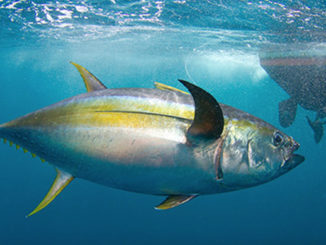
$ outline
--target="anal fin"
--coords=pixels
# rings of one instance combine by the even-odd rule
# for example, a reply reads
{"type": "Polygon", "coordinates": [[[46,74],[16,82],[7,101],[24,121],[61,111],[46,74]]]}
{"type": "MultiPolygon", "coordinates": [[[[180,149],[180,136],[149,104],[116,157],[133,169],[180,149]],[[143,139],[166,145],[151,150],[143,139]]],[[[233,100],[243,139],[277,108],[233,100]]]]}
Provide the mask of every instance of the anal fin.
{"type": "Polygon", "coordinates": [[[27,215],[27,217],[29,217],[34,214],[38,212],[44,208],[55,199],[55,198],[70,182],[75,178],[70,174],[68,173],[63,171],[56,168],[57,174],[56,178],[55,178],[54,182],[51,187],[47,194],[41,202],[32,212],[27,215]]]}
{"type": "Polygon", "coordinates": [[[167,197],[162,203],[155,207],[155,209],[160,210],[164,210],[176,207],[191,200],[198,195],[171,195],[167,197]]]}

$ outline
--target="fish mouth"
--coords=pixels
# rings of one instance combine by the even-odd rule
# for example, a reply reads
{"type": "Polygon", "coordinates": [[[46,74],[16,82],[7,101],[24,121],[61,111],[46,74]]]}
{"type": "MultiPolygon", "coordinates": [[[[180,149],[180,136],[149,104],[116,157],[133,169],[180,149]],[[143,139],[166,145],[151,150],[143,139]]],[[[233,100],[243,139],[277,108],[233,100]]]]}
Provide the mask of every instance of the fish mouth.
{"type": "Polygon", "coordinates": [[[304,156],[297,154],[292,153],[299,149],[300,145],[299,143],[295,141],[292,137],[290,137],[289,146],[289,151],[290,153],[288,157],[284,159],[283,163],[281,164],[281,168],[288,171],[294,168],[300,164],[305,160],[304,156]]]}
{"type": "Polygon", "coordinates": [[[292,154],[288,159],[283,162],[281,168],[287,171],[288,171],[294,168],[300,164],[305,160],[305,157],[301,155],[297,154],[292,154]]]}

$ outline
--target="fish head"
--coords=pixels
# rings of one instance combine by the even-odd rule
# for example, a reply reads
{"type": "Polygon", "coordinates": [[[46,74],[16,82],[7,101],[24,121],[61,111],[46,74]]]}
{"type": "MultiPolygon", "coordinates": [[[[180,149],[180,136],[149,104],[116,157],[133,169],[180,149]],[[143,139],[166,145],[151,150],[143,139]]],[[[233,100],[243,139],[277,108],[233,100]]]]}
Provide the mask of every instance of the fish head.
{"type": "Polygon", "coordinates": [[[225,158],[226,162],[223,167],[222,166],[225,179],[225,183],[232,187],[238,188],[258,185],[274,179],[294,168],[304,161],[304,157],[295,153],[295,151],[299,149],[300,145],[291,137],[263,121],[260,123],[259,118],[253,123],[248,123],[235,126],[227,144],[224,148],[223,158],[225,158]]]}
{"type": "Polygon", "coordinates": [[[247,143],[248,144],[247,151],[248,161],[250,172],[252,172],[256,175],[267,181],[275,178],[287,172],[295,167],[304,161],[304,157],[300,155],[293,153],[301,146],[293,138],[276,129],[268,129],[270,130],[265,129],[257,130],[252,134],[247,143]]]}

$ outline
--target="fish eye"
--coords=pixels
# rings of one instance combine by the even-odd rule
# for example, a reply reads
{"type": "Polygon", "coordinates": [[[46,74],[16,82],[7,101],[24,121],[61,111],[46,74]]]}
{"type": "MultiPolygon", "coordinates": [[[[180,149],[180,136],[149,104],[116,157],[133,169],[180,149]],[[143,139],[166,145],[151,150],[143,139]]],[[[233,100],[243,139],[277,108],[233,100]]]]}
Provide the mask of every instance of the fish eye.
{"type": "Polygon", "coordinates": [[[283,140],[283,137],[281,133],[277,131],[273,134],[273,142],[274,146],[278,146],[282,144],[283,140]]]}

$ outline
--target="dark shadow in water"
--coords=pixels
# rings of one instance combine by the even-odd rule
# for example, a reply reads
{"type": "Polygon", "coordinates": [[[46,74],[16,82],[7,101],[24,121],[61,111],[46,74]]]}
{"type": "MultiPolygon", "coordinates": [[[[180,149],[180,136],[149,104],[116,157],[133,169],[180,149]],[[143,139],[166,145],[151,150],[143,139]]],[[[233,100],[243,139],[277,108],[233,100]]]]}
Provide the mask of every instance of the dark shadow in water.
{"type": "Polygon", "coordinates": [[[307,110],[316,111],[316,117],[314,121],[307,117],[307,120],[314,133],[314,138],[316,143],[319,143],[323,135],[323,126],[326,122],[322,120],[326,117],[326,49],[324,48],[319,50],[315,48],[301,48],[290,46],[260,52],[260,64],[274,81],[291,97],[279,103],[279,120],[282,127],[289,127],[295,121],[297,107],[298,105],[307,110]]]}

